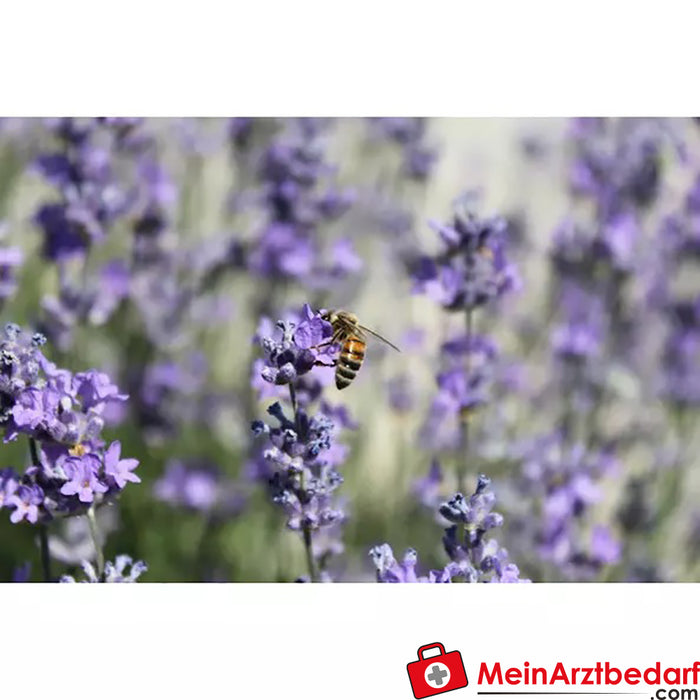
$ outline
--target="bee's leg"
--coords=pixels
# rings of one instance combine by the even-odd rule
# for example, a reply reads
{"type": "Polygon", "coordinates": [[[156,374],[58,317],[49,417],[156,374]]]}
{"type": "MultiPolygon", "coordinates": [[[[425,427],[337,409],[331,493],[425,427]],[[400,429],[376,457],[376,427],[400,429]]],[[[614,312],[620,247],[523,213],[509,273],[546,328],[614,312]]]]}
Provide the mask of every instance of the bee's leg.
{"type": "Polygon", "coordinates": [[[337,343],[337,341],[333,338],[330,340],[315,346],[311,346],[309,349],[316,350],[321,348],[330,346],[337,343]]]}
{"type": "Polygon", "coordinates": [[[332,367],[336,367],[338,363],[337,360],[332,361],[330,364],[322,362],[318,360],[316,360],[314,364],[314,366],[332,367]]]}

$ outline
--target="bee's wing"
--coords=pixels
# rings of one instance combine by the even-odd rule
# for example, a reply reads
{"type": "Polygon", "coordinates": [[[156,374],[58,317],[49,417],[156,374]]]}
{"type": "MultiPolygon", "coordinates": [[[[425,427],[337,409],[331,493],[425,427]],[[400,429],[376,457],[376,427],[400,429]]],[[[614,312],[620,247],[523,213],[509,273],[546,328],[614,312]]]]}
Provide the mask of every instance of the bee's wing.
{"type": "Polygon", "coordinates": [[[401,352],[400,349],[388,340],[376,332],[364,326],[358,324],[358,326],[362,331],[370,334],[380,340],[394,349],[399,352],[401,352]]]}

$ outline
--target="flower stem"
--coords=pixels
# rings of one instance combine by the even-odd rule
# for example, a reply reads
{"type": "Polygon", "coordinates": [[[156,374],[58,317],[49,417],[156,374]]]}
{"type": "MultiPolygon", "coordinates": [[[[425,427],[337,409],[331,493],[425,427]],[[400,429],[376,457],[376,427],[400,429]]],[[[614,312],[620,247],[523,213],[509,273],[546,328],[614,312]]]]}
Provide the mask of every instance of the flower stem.
{"type": "Polygon", "coordinates": [[[289,385],[290,397],[294,418],[295,429],[298,431],[299,426],[298,419],[298,404],[295,387],[291,382],[289,385]]]}
{"type": "Polygon", "coordinates": [[[312,534],[310,529],[306,526],[303,529],[303,534],[307,563],[310,579],[312,583],[318,582],[318,578],[316,570],[316,565],[312,547],[312,534]]]}
{"type": "Polygon", "coordinates": [[[36,467],[41,467],[41,461],[39,456],[36,442],[34,438],[29,438],[29,442],[30,454],[33,465],[38,466],[36,467]]]}
{"type": "MultiPolygon", "coordinates": [[[[50,559],[50,555],[48,539],[48,525],[45,523],[39,523],[39,533],[40,553],[43,576],[45,582],[52,582],[50,559]]],[[[29,443],[30,457],[33,465],[40,468],[42,465],[38,450],[37,444],[34,438],[29,438],[29,443]]]]}
{"type": "MultiPolygon", "coordinates": [[[[460,444],[461,454],[457,462],[457,490],[464,495],[466,492],[466,474],[468,466],[469,456],[469,426],[470,414],[468,408],[463,408],[460,414],[460,444]]],[[[467,385],[469,385],[471,370],[471,341],[473,330],[473,311],[472,307],[468,307],[466,311],[466,343],[467,347],[466,364],[466,377],[467,385]]]]}
{"type": "Polygon", "coordinates": [[[101,544],[100,545],[99,535],[95,513],[94,504],[88,508],[87,515],[90,532],[96,554],[96,560],[97,576],[99,580],[102,580],[104,573],[104,556],[101,544]]]}
{"type": "Polygon", "coordinates": [[[39,538],[40,544],[41,562],[44,582],[52,582],[51,565],[48,536],[48,527],[46,523],[41,523],[39,526],[39,538]]]}
{"type": "MultiPolygon", "coordinates": [[[[308,525],[303,525],[302,530],[308,570],[311,582],[317,582],[318,578],[316,571],[316,562],[313,554],[312,541],[312,532],[308,525]]],[[[294,422],[297,433],[299,433],[298,402],[294,385],[290,382],[289,386],[291,402],[294,416],[294,422]]],[[[301,491],[305,494],[305,472],[302,470],[300,477],[301,481],[301,491]]]]}

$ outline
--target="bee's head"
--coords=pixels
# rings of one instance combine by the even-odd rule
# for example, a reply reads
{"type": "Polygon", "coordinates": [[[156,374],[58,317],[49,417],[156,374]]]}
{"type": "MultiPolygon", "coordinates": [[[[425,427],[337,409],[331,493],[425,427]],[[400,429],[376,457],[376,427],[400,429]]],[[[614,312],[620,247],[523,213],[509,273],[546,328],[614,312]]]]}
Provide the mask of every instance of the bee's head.
{"type": "Polygon", "coordinates": [[[333,324],[337,317],[337,313],[335,309],[324,310],[320,310],[320,315],[323,320],[333,324]]]}

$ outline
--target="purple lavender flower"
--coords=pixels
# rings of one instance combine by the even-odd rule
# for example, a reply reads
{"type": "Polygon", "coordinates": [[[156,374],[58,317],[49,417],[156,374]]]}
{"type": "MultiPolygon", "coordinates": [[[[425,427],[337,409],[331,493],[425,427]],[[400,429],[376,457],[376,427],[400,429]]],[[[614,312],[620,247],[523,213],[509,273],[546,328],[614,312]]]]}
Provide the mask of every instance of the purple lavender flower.
{"type": "Polygon", "coordinates": [[[31,431],[37,427],[44,417],[45,412],[57,409],[59,404],[60,398],[57,394],[47,391],[42,391],[34,387],[31,387],[22,391],[16,396],[16,400],[11,412],[12,419],[14,426],[17,430],[27,429],[31,431]]]}
{"type": "Polygon", "coordinates": [[[69,457],[65,459],[62,465],[68,480],[61,488],[61,493],[68,496],[77,495],[80,501],[84,503],[92,503],[96,494],[108,492],[108,487],[98,480],[98,474],[101,466],[99,458],[91,453],[80,457],[69,457]]]}
{"type": "Polygon", "coordinates": [[[189,468],[182,461],[176,460],[169,463],[163,476],[154,486],[154,494],[159,500],[197,510],[206,511],[211,509],[217,502],[219,498],[219,478],[211,469],[189,468]]]}
{"type": "Polygon", "coordinates": [[[415,549],[407,549],[401,562],[396,561],[391,546],[385,543],[372,548],[369,553],[375,565],[377,582],[382,583],[451,583],[451,569],[449,565],[442,570],[431,570],[427,576],[418,576],[416,571],[418,558],[415,549]]]}
{"type": "Polygon", "coordinates": [[[300,280],[311,276],[320,253],[314,241],[306,235],[302,235],[296,225],[282,222],[272,222],[262,233],[258,239],[256,247],[248,256],[248,263],[251,270],[263,276],[270,277],[277,275],[300,280]]]}
{"type": "Polygon", "coordinates": [[[591,540],[591,557],[593,561],[601,565],[612,564],[619,562],[622,554],[622,548],[621,544],[612,534],[608,528],[602,525],[598,525],[594,527],[591,540]]]}
{"type": "Polygon", "coordinates": [[[0,509],[4,507],[9,507],[11,497],[13,497],[19,486],[19,479],[17,473],[10,467],[0,470],[0,509]]]}
{"type": "Polygon", "coordinates": [[[676,328],[669,333],[665,344],[663,356],[663,372],[661,394],[673,401],[676,405],[686,407],[695,407],[700,405],[700,376],[697,370],[700,365],[700,324],[695,328],[676,328]]]}
{"type": "Polygon", "coordinates": [[[40,508],[43,504],[44,500],[44,493],[40,486],[34,485],[30,486],[20,485],[17,490],[9,499],[9,506],[15,508],[10,517],[11,522],[18,523],[25,519],[32,524],[36,524],[39,518],[40,508]]]}
{"type": "Polygon", "coordinates": [[[107,476],[111,477],[115,481],[118,489],[123,489],[127,482],[140,483],[141,479],[132,471],[140,464],[138,460],[132,458],[126,459],[121,459],[121,443],[115,440],[104,453],[104,470],[107,476]]]}
{"type": "Polygon", "coordinates": [[[369,551],[375,563],[378,582],[414,582],[418,581],[441,582],[465,581],[470,582],[498,582],[503,583],[530,582],[526,579],[521,579],[518,567],[512,563],[506,550],[500,547],[496,541],[485,537],[490,530],[502,526],[504,517],[491,511],[496,501],[494,494],[488,490],[491,481],[481,474],[474,494],[467,499],[459,492],[439,507],[439,512],[445,519],[454,524],[445,529],[443,539],[444,548],[451,561],[442,571],[431,571],[428,577],[419,578],[415,572],[417,557],[414,550],[408,550],[401,564],[395,561],[390,545],[384,544],[369,551]]]}
{"type": "Polygon", "coordinates": [[[215,513],[220,516],[231,517],[241,512],[246,502],[245,494],[239,486],[226,478],[212,465],[195,461],[184,461],[172,459],[167,463],[165,472],[154,486],[154,494],[157,499],[175,506],[211,514],[215,513]]]}
{"type": "Polygon", "coordinates": [[[112,443],[106,451],[100,435],[105,423],[103,415],[110,405],[123,403],[127,399],[105,373],[94,370],[75,374],[57,367],[42,354],[43,336],[24,334],[19,327],[11,325],[5,329],[5,340],[0,343],[0,396],[3,408],[2,424],[6,441],[17,439],[21,434],[29,439],[34,463],[26,470],[22,480],[23,491],[13,494],[17,499],[13,518],[23,518],[36,523],[38,505],[47,518],[84,511],[86,505],[114,497],[129,481],[138,482],[139,478],[132,472],[139,462],[120,459],[120,443],[112,443]]]}
{"type": "Polygon", "coordinates": [[[555,355],[564,359],[581,360],[594,358],[601,353],[601,337],[597,329],[583,322],[578,322],[570,322],[557,326],[552,329],[551,339],[552,349],[555,355]]]}
{"type": "Polygon", "coordinates": [[[699,177],[687,197],[685,210],[665,218],[661,224],[655,249],[655,265],[649,275],[647,296],[649,303],[658,314],[663,323],[664,342],[661,349],[660,368],[657,384],[660,394],[682,410],[700,405],[700,384],[697,369],[700,352],[700,290],[694,282],[700,260],[700,228],[696,202],[699,177]]]}
{"type": "Polygon", "coordinates": [[[438,392],[431,403],[428,416],[420,432],[421,444],[432,449],[456,449],[459,445],[460,439],[461,422],[487,403],[493,382],[494,364],[498,352],[494,343],[488,338],[478,335],[461,335],[443,344],[441,348],[441,359],[445,367],[436,377],[438,392]]]}
{"type": "Polygon", "coordinates": [[[336,469],[338,461],[345,455],[334,450],[334,424],[323,414],[311,417],[302,409],[298,410],[295,422],[286,417],[279,403],[274,403],[267,412],[278,421],[279,427],[271,427],[261,421],[255,421],[252,426],[255,436],[265,436],[268,446],[264,453],[264,458],[273,469],[270,484],[273,500],[283,507],[287,515],[287,526],[293,530],[314,530],[332,525],[343,518],[343,513],[334,505],[333,494],[343,481],[336,469]]]}
{"type": "Polygon", "coordinates": [[[493,539],[488,540],[484,537],[490,530],[502,526],[504,521],[503,516],[492,511],[495,501],[495,495],[489,490],[490,480],[481,474],[474,494],[467,499],[459,492],[451,499],[440,506],[439,511],[442,516],[454,524],[446,529],[443,539],[443,544],[448,555],[454,563],[453,577],[459,575],[466,581],[502,582],[507,583],[525,581],[519,577],[519,570],[509,559],[508,553],[493,539]]]}
{"type": "Polygon", "coordinates": [[[36,169],[49,183],[58,189],[61,201],[42,205],[36,213],[35,221],[44,233],[43,254],[49,259],[57,261],[84,254],[92,245],[105,237],[107,228],[112,222],[126,211],[130,203],[128,193],[114,180],[108,150],[96,144],[95,136],[100,127],[96,121],[88,120],[79,123],[75,120],[63,119],[46,124],[62,142],[61,150],[41,154],[36,161],[36,169]]]}
{"type": "Polygon", "coordinates": [[[12,583],[27,583],[30,581],[31,573],[31,562],[27,561],[13,570],[12,583]]]}
{"type": "Polygon", "coordinates": [[[320,235],[321,227],[344,214],[354,200],[353,193],[340,190],[327,182],[337,170],[326,162],[320,136],[322,129],[311,126],[308,120],[298,120],[287,123],[287,129],[273,139],[262,155],[258,172],[261,195],[267,214],[267,220],[250,246],[246,256],[248,269],[255,273],[275,280],[292,279],[317,289],[324,289],[336,285],[339,277],[345,277],[358,271],[362,262],[347,239],[342,238],[330,244],[320,235]]]}
{"type": "Polygon", "coordinates": [[[660,120],[626,118],[617,120],[602,119],[590,120],[579,120],[573,125],[572,138],[576,155],[570,175],[571,187],[575,194],[594,199],[603,219],[628,207],[647,207],[657,199],[661,179],[663,146],[669,135],[660,120]]]}
{"type": "Polygon", "coordinates": [[[372,136],[376,139],[383,139],[399,145],[402,151],[402,169],[407,178],[423,182],[429,178],[438,156],[437,150],[426,143],[427,122],[426,118],[396,117],[390,118],[373,118],[368,121],[373,132],[372,136]]]}
{"type": "Polygon", "coordinates": [[[432,459],[429,471],[427,475],[415,481],[412,489],[419,502],[424,506],[434,511],[437,511],[441,498],[440,492],[444,479],[443,471],[439,462],[437,459],[432,459]]]}
{"type": "Polygon", "coordinates": [[[127,296],[130,290],[130,274],[125,262],[115,258],[102,266],[97,275],[97,290],[91,295],[89,308],[86,313],[88,321],[94,325],[103,325],[109,320],[120,304],[127,296]]]}
{"type": "Polygon", "coordinates": [[[416,400],[416,389],[412,377],[405,373],[401,373],[387,380],[386,385],[387,395],[389,404],[394,411],[398,414],[407,414],[414,408],[416,400]]]}
{"type": "Polygon", "coordinates": [[[209,368],[207,360],[203,353],[196,352],[189,355],[179,362],[171,360],[160,360],[146,366],[143,370],[135,408],[137,416],[144,426],[148,441],[161,441],[175,432],[178,426],[185,424],[192,424],[203,418],[202,396],[204,392],[209,368]]]}
{"type": "Polygon", "coordinates": [[[558,433],[537,440],[526,449],[522,468],[524,493],[528,499],[538,499],[541,516],[535,523],[535,531],[531,533],[540,556],[544,560],[552,563],[567,577],[589,576],[597,572],[603,564],[612,563],[611,554],[619,550],[607,532],[599,529],[593,541],[588,541],[584,535],[585,517],[602,496],[600,482],[607,475],[615,471],[618,463],[611,452],[588,450],[581,444],[570,444],[558,433]],[[600,551],[604,543],[607,554],[602,559],[600,551]],[[593,551],[591,547],[597,547],[599,551],[593,551]]]}
{"type": "Polygon", "coordinates": [[[300,320],[294,334],[294,341],[300,348],[314,348],[327,340],[332,334],[330,323],[322,318],[319,313],[314,312],[308,304],[304,304],[300,320]]]}
{"type": "Polygon", "coordinates": [[[8,224],[0,221],[0,303],[12,297],[17,289],[17,281],[16,277],[17,271],[24,262],[24,253],[21,248],[2,244],[7,235],[8,224]]]}
{"type": "Polygon", "coordinates": [[[45,343],[45,338],[40,335],[33,336],[22,332],[21,328],[15,324],[7,324],[4,329],[4,339],[0,341],[0,392],[3,396],[3,411],[5,418],[11,409],[18,394],[25,388],[32,386],[39,378],[42,363],[44,359],[39,348],[45,343]]]}
{"type": "Polygon", "coordinates": [[[487,531],[495,527],[500,527],[503,523],[503,518],[500,514],[490,512],[496,500],[494,493],[487,491],[491,480],[480,474],[475,492],[468,500],[460,493],[455,494],[450,500],[442,504],[439,509],[440,514],[448,521],[454,523],[462,523],[468,525],[470,529],[487,531]]]}
{"type": "Polygon", "coordinates": [[[308,373],[316,364],[318,355],[328,355],[328,347],[324,351],[316,349],[318,345],[328,341],[332,336],[331,324],[322,319],[319,314],[313,312],[308,305],[304,305],[301,322],[297,324],[286,321],[279,321],[277,326],[282,332],[282,338],[278,341],[270,337],[262,337],[261,344],[265,353],[264,365],[259,374],[269,384],[284,385],[294,383],[302,376],[308,373]]]}
{"type": "Polygon", "coordinates": [[[124,394],[120,394],[118,388],[105,373],[94,369],[86,372],[82,372],[75,375],[74,380],[74,386],[73,390],[76,396],[80,400],[83,410],[96,409],[101,410],[108,403],[113,401],[122,402],[126,400],[128,396],[124,394]]]}
{"type": "Polygon", "coordinates": [[[558,359],[574,362],[585,362],[601,354],[608,321],[603,301],[595,290],[588,290],[577,283],[565,279],[559,294],[559,304],[562,323],[553,327],[551,334],[551,342],[553,353],[558,359]]]}
{"type": "MultiPolygon", "coordinates": [[[[262,318],[253,341],[262,345],[264,350],[270,349],[278,362],[283,357],[289,357],[283,353],[291,352],[303,369],[311,359],[310,353],[314,356],[314,363],[322,363],[315,367],[313,372],[298,374],[294,385],[299,405],[305,407],[318,400],[324,388],[334,383],[334,372],[331,355],[337,346],[328,344],[330,327],[306,305],[301,313],[291,313],[276,326],[267,318],[262,318]],[[281,341],[277,339],[279,332],[283,327],[288,329],[287,338],[291,337],[291,341],[285,341],[285,333],[283,329],[281,341]]],[[[276,364],[270,365],[269,358],[254,360],[252,367],[251,385],[260,401],[271,399],[281,400],[289,395],[289,385],[269,382],[270,377],[278,377],[276,364]]]]}
{"type": "Polygon", "coordinates": [[[440,236],[443,250],[435,257],[421,256],[413,266],[414,292],[425,293],[447,310],[455,311],[475,308],[501,296],[518,285],[518,277],[514,266],[509,263],[505,255],[504,240],[506,229],[505,220],[498,218],[480,219],[471,213],[458,213],[449,225],[434,224],[433,227],[440,236]]]}

